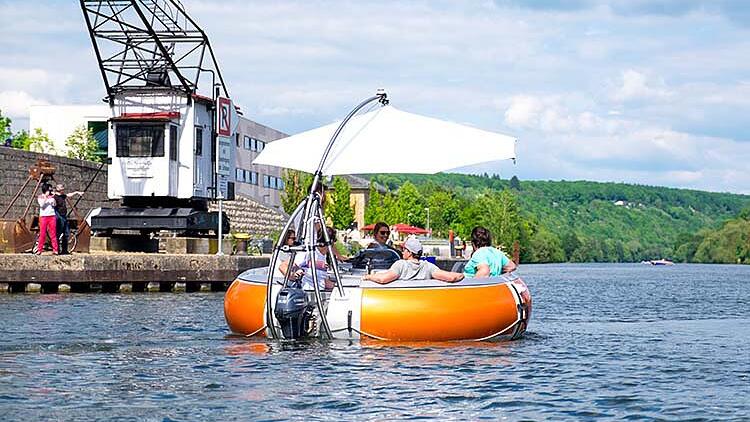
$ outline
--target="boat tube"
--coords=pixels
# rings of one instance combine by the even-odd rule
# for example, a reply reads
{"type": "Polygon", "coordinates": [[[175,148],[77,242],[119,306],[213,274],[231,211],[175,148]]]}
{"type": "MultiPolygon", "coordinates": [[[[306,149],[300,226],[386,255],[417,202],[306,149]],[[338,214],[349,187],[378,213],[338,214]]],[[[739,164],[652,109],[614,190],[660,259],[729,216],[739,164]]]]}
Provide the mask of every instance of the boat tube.
{"type": "MultiPolygon", "coordinates": [[[[447,283],[436,280],[400,280],[384,285],[362,280],[363,271],[352,270],[341,274],[343,290],[335,289],[322,295],[327,322],[334,339],[356,339],[365,338],[394,341],[417,341],[492,340],[517,339],[524,334],[531,314],[532,304],[530,293],[522,279],[513,274],[489,278],[468,278],[456,283],[447,283]]],[[[284,338],[296,338],[322,335],[314,332],[314,296],[310,294],[299,295],[300,290],[283,288],[283,277],[275,277],[271,294],[271,313],[267,308],[267,275],[265,269],[244,271],[228,288],[224,304],[225,318],[232,332],[248,336],[273,336],[268,327],[268,316],[273,314],[272,321],[277,333],[282,333],[284,338]]]]}

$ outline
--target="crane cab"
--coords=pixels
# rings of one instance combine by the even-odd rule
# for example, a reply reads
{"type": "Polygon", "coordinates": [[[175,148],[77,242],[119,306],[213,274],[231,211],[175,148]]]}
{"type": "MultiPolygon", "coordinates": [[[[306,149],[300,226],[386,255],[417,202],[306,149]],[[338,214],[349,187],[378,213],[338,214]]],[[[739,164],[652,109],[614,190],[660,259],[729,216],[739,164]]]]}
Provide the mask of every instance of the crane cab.
{"type": "Polygon", "coordinates": [[[134,102],[142,98],[126,98],[114,105],[109,136],[110,141],[108,155],[112,159],[108,171],[108,196],[112,199],[121,199],[129,203],[138,202],[154,205],[164,202],[164,198],[175,198],[184,201],[200,201],[215,198],[213,174],[215,163],[215,145],[212,140],[213,126],[213,100],[202,97],[190,98],[176,95],[170,98],[170,107],[161,107],[156,104],[141,104],[134,102]]]}

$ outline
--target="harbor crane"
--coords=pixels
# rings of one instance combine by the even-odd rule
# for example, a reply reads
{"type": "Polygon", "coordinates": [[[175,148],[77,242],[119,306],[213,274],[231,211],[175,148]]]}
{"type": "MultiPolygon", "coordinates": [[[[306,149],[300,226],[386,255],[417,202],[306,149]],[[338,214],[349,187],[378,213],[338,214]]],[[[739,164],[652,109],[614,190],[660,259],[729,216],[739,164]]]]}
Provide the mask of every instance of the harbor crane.
{"type": "Polygon", "coordinates": [[[234,186],[228,179],[232,172],[237,111],[232,104],[226,85],[207,35],[177,0],[81,0],[80,4],[107,93],[105,99],[111,110],[108,132],[108,197],[121,200],[121,208],[103,209],[91,219],[93,232],[110,234],[115,230],[136,230],[144,234],[166,230],[183,234],[204,234],[228,229],[228,220],[219,227],[219,213],[207,211],[210,200],[233,199],[234,186]]]}

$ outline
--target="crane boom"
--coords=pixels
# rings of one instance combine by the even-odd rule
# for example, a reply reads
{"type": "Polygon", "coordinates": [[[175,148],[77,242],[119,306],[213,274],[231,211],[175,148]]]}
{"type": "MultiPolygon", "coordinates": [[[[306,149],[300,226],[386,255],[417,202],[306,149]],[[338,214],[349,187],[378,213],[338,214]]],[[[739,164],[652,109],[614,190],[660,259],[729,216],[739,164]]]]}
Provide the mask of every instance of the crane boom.
{"type": "Polygon", "coordinates": [[[194,94],[199,94],[198,87],[202,85],[205,97],[213,97],[213,86],[219,84],[225,97],[229,95],[207,35],[188,14],[178,0],[79,0],[110,101],[116,96],[164,91],[185,93],[188,97],[194,94]],[[209,76],[212,80],[200,82],[209,76]]]}

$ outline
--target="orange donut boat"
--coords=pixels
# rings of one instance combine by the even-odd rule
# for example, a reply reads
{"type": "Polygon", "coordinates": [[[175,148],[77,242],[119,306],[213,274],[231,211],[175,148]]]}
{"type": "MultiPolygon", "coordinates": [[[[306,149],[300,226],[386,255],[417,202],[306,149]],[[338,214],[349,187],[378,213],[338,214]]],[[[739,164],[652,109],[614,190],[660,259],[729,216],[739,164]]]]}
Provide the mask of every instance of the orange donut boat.
{"type": "MultiPolygon", "coordinates": [[[[335,339],[370,339],[396,341],[454,341],[459,340],[480,341],[516,339],[524,334],[531,314],[532,302],[529,290],[521,278],[511,274],[499,277],[475,279],[468,278],[451,284],[435,280],[398,280],[386,285],[361,280],[361,274],[342,275],[342,288],[325,293],[324,307],[331,336],[335,339]]],[[[268,318],[273,320],[276,330],[280,330],[278,321],[266,307],[268,295],[266,272],[257,270],[249,270],[239,275],[226,292],[224,304],[225,317],[232,332],[248,336],[273,336],[268,326],[268,318]]],[[[274,304],[283,282],[280,278],[273,283],[270,303],[274,304]]]]}

